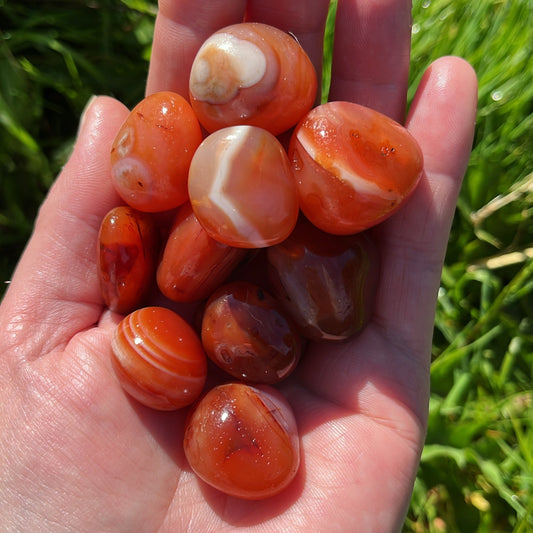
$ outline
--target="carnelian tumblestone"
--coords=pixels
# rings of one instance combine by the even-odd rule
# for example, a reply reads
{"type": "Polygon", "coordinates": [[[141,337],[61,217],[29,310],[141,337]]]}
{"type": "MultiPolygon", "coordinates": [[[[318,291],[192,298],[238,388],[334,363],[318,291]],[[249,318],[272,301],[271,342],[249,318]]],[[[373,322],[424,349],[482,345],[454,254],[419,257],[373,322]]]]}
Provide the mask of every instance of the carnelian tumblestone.
{"type": "Polygon", "coordinates": [[[275,244],[285,239],[293,229],[298,216],[298,203],[296,187],[287,154],[278,140],[266,130],[252,126],[234,126],[219,130],[207,137],[198,148],[191,162],[189,173],[189,197],[194,211],[199,221],[212,238],[231,246],[246,248],[260,248],[275,244]]]}
{"type": "Polygon", "coordinates": [[[148,292],[153,286],[156,260],[159,246],[159,236],[155,223],[150,214],[137,211],[128,206],[121,206],[113,209],[104,217],[99,231],[97,259],[99,280],[101,292],[104,302],[112,311],[123,314],[132,311],[142,304],[148,292]]]}
{"type": "Polygon", "coordinates": [[[309,339],[337,341],[344,340],[362,331],[372,315],[379,277],[379,258],[375,244],[366,232],[348,236],[329,235],[321,231],[302,217],[290,237],[282,243],[267,249],[269,273],[273,294],[281,302],[288,313],[298,326],[300,334],[309,339]]]}
{"type": "Polygon", "coordinates": [[[157,284],[162,293],[171,300],[178,302],[189,302],[198,301],[208,297],[219,285],[223,283],[232,271],[245,256],[246,250],[229,246],[212,239],[198,221],[188,202],[179,209],[165,247],[157,272],[157,284]]]}
{"type": "Polygon", "coordinates": [[[118,193],[127,204],[142,211],[152,212],[163,211],[179,206],[187,200],[187,181],[189,164],[195,151],[202,139],[201,128],[189,103],[182,96],[166,91],[153,94],[142,100],[131,112],[120,129],[114,141],[111,152],[111,165],[112,181],[118,193]]]}
{"type": "Polygon", "coordinates": [[[199,396],[203,389],[207,372],[207,359],[199,338],[190,325],[174,312],[166,308],[158,307],[147,307],[137,310],[125,317],[118,325],[112,340],[112,364],[123,389],[141,403],[149,407],[160,410],[174,410],[193,403],[199,396]]]}
{"type": "Polygon", "coordinates": [[[239,281],[226,284],[216,290],[206,304],[202,322],[201,337],[204,348],[210,359],[221,368],[234,377],[247,382],[269,384],[282,380],[292,372],[299,360],[301,352],[301,340],[292,322],[276,300],[259,286],[248,282],[239,281]]]}
{"type": "Polygon", "coordinates": [[[289,153],[298,189],[301,209],[311,222],[326,232],[336,234],[352,234],[368,228],[384,220],[398,209],[404,200],[411,194],[421,177],[423,166],[422,151],[414,138],[403,126],[377,111],[349,102],[331,102],[318,106],[310,111],[294,130],[289,147],[289,153]]]}
{"type": "Polygon", "coordinates": [[[311,61],[296,39],[275,27],[259,23],[240,23],[221,29],[208,38],[199,50],[191,68],[190,83],[190,96],[191,104],[202,125],[210,132],[227,126],[245,124],[262,127],[277,135],[294,126],[313,105],[317,90],[317,77],[311,61]]]}
{"type": "Polygon", "coordinates": [[[227,494],[250,500],[264,499],[279,493],[287,487],[294,478],[298,470],[300,460],[299,445],[296,422],[290,406],[278,392],[268,387],[253,387],[239,383],[229,383],[213,388],[200,401],[189,416],[184,437],[184,451],[191,468],[206,483],[227,494]]]}

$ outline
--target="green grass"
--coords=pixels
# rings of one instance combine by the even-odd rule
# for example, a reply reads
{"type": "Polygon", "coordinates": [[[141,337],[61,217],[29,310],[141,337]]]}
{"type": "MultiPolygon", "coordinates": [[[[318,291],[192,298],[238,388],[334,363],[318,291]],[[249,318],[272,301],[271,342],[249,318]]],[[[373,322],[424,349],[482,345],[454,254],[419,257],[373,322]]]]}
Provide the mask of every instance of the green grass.
{"type": "MultiPolygon", "coordinates": [[[[439,295],[433,348],[432,389],[428,434],[404,532],[533,532],[533,71],[533,3],[529,0],[415,0],[413,11],[413,45],[410,98],[424,69],[435,58],[452,53],[463,56],[473,64],[479,76],[479,107],[475,143],[453,226],[439,295]]],[[[0,281],[8,280],[30,232],[40,201],[69,153],[76,131],[79,114],[91,94],[111,94],[131,106],[143,96],[156,3],[146,0],[31,1],[0,2],[0,281]]]]}
{"type": "Polygon", "coordinates": [[[529,29],[533,23],[533,3],[527,0],[499,1],[434,0],[414,3],[412,84],[410,94],[428,62],[442,55],[455,54],[467,58],[477,70],[479,81],[479,106],[475,143],[453,226],[438,302],[431,375],[432,389],[428,434],[405,531],[492,532],[533,531],[533,222],[533,42],[529,29]]]}
{"type": "Polygon", "coordinates": [[[70,151],[81,111],[91,94],[111,94],[131,106],[143,96],[148,63],[155,11],[154,2],[134,0],[99,0],[85,2],[58,0],[8,2],[0,0],[0,250],[0,296],[30,233],[39,204],[70,151]]]}

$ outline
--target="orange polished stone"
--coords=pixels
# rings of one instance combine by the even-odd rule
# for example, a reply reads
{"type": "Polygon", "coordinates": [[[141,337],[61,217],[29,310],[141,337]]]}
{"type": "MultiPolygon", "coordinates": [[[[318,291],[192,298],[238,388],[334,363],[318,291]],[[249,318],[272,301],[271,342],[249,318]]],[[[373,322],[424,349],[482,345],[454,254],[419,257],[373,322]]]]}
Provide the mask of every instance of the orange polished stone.
{"type": "Polygon", "coordinates": [[[111,168],[113,184],[118,193],[127,204],[139,210],[150,212],[164,211],[179,206],[187,200],[187,178],[189,165],[194,152],[202,140],[201,129],[192,109],[187,101],[178,94],[170,92],[159,92],[146,97],[132,110],[116,136],[111,151],[111,168]]]}
{"type": "Polygon", "coordinates": [[[326,232],[336,234],[352,234],[368,228],[384,220],[396,211],[418,184],[423,168],[423,157],[417,142],[403,126],[377,111],[349,102],[332,102],[318,106],[310,111],[297,127],[293,133],[288,151],[298,187],[300,206],[303,212],[312,223],[326,232]]]}
{"type": "Polygon", "coordinates": [[[157,272],[157,283],[162,293],[171,300],[179,302],[189,302],[198,301],[208,297],[229,275],[246,254],[244,249],[231,247],[212,239],[200,224],[191,208],[190,203],[186,203],[180,208],[169,236],[157,272]]]}
{"type": "Polygon", "coordinates": [[[241,281],[226,284],[218,288],[207,302],[203,317],[201,332],[202,342],[208,356],[213,362],[232,376],[243,381],[254,383],[273,384],[287,377],[296,367],[301,355],[301,339],[294,325],[280,305],[271,295],[253,283],[241,281]]]}
{"type": "Polygon", "coordinates": [[[154,282],[156,261],[159,245],[159,236],[155,223],[150,214],[140,212],[128,206],[121,206],[111,210],[104,218],[99,231],[97,260],[98,264],[98,272],[101,292],[104,302],[112,311],[123,314],[131,311],[142,304],[154,282]]]}
{"type": "Polygon", "coordinates": [[[228,245],[245,248],[260,248],[280,242],[290,234],[298,218],[298,203],[296,187],[287,155],[279,141],[269,131],[253,126],[233,126],[218,131],[208,136],[198,148],[192,160],[189,172],[189,197],[194,211],[199,221],[211,237],[228,245]]]}
{"type": "Polygon", "coordinates": [[[124,390],[142,404],[157,410],[174,410],[193,403],[202,392],[207,375],[207,359],[199,338],[191,326],[178,315],[169,309],[160,307],[146,307],[137,310],[125,317],[118,325],[112,340],[112,363],[117,376],[124,390]]]}
{"type": "Polygon", "coordinates": [[[289,315],[297,323],[300,334],[311,340],[341,341],[361,332],[372,316],[379,277],[380,264],[376,246],[367,231],[352,235],[333,235],[325,233],[301,217],[293,233],[283,242],[266,250],[272,291],[289,315]]]}
{"type": "Polygon", "coordinates": [[[277,28],[259,23],[240,23],[221,29],[207,39],[198,52],[192,66],[190,78],[190,96],[191,104],[202,125],[210,132],[230,125],[247,124],[262,127],[277,135],[294,126],[314,104],[317,90],[317,77],[310,59],[295,38],[277,28]]]}
{"type": "Polygon", "coordinates": [[[300,459],[297,427],[291,408],[278,391],[265,386],[253,387],[239,383],[231,383],[216,387],[209,391],[194,408],[188,419],[184,437],[184,451],[191,468],[202,480],[224,493],[245,499],[256,500],[274,496],[286,488],[294,478],[298,470],[300,459]]]}

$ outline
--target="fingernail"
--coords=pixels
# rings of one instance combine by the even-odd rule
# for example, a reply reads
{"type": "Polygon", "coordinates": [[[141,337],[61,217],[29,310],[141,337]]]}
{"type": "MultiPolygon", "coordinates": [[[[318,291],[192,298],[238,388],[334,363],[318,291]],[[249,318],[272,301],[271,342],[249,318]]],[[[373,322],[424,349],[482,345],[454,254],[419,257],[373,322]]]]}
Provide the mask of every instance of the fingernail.
{"type": "Polygon", "coordinates": [[[96,99],[98,98],[97,95],[92,95],[87,102],[83,110],[81,115],[77,133],[78,137],[83,128],[89,111],[96,99]]]}

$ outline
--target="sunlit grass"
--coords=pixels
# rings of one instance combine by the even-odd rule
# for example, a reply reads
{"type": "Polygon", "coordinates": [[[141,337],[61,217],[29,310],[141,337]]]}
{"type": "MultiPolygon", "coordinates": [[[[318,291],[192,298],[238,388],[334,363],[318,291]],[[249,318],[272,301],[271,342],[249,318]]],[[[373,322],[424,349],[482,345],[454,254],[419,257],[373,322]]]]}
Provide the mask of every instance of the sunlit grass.
{"type": "MultiPolygon", "coordinates": [[[[91,94],[112,94],[130,106],[142,97],[147,70],[155,9],[154,2],[139,0],[104,0],[81,2],[56,0],[37,2],[0,0],[0,248],[0,281],[8,280],[15,263],[31,231],[38,206],[69,153],[81,111],[91,94]]],[[[0,295],[5,286],[1,282],[0,295]]]]}
{"type": "MultiPolygon", "coordinates": [[[[533,56],[533,3],[529,0],[415,0],[413,11],[413,48],[409,98],[413,96],[418,80],[432,59],[453,53],[469,59],[479,76],[479,107],[475,143],[453,226],[439,295],[433,348],[432,391],[427,439],[404,531],[409,532],[533,532],[533,56]]],[[[130,106],[142,97],[148,64],[156,3],[148,0],[118,0],[18,2],[0,1],[0,281],[7,280],[30,233],[38,206],[69,152],[82,108],[92,94],[112,94],[130,106]]]]}
{"type": "Polygon", "coordinates": [[[533,261],[531,248],[533,244],[533,41],[529,29],[533,23],[533,4],[526,0],[505,1],[428,0],[414,2],[413,57],[411,96],[423,70],[431,60],[443,55],[456,54],[467,58],[476,69],[479,80],[479,107],[475,142],[452,231],[438,302],[432,365],[432,393],[427,440],[406,526],[404,531],[492,532],[533,531],[533,261]]]}

